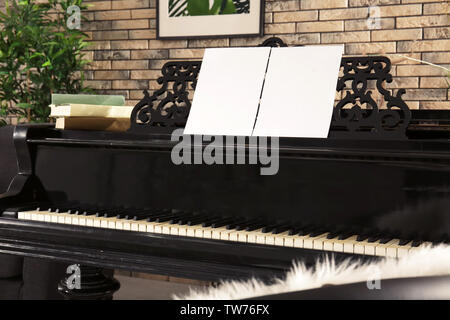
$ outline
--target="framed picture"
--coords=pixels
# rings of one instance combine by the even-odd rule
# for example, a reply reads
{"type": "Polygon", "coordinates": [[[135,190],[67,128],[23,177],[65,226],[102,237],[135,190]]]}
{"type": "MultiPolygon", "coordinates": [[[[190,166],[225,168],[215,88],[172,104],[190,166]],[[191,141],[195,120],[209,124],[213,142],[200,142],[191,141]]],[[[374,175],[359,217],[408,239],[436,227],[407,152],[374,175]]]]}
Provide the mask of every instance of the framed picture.
{"type": "Polygon", "coordinates": [[[264,31],[264,0],[157,0],[157,39],[189,39],[250,36],[262,36],[264,31]]]}

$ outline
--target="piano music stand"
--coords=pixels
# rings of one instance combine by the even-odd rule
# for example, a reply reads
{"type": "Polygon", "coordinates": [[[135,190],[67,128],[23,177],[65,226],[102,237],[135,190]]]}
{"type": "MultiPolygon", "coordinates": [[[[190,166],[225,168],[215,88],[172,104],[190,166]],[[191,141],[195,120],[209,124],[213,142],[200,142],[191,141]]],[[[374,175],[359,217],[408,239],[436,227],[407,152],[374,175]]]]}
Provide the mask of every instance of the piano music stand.
{"type": "MultiPolygon", "coordinates": [[[[334,110],[329,138],[374,139],[405,139],[407,127],[411,120],[411,111],[401,97],[406,92],[403,88],[398,90],[393,96],[384,84],[392,82],[391,63],[389,58],[381,56],[370,56],[368,57],[348,57],[342,58],[341,65],[342,76],[338,79],[337,91],[345,95],[337,104],[334,110]],[[370,88],[370,82],[375,82],[374,88],[384,100],[385,106],[381,105],[372,95],[370,88]]],[[[162,86],[151,94],[145,89],[143,99],[134,107],[131,117],[130,133],[142,134],[159,132],[170,133],[175,129],[184,127],[188,118],[191,106],[190,94],[195,89],[199,72],[201,68],[201,61],[173,61],[165,64],[162,68],[162,76],[156,80],[162,86]]],[[[261,45],[273,47],[284,47],[288,46],[279,38],[269,38],[261,45]]]]}

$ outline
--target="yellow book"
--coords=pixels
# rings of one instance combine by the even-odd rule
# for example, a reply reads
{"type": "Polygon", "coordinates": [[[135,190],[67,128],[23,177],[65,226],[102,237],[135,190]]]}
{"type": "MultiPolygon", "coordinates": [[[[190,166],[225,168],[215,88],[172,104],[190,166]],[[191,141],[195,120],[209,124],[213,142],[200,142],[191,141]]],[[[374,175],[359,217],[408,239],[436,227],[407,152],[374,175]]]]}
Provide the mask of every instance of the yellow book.
{"type": "Polygon", "coordinates": [[[70,104],[66,105],[50,105],[51,111],[50,117],[60,118],[65,117],[95,117],[120,119],[129,119],[131,115],[132,111],[134,107],[130,106],[110,106],[100,105],[78,104],[70,104]]]}
{"type": "Polygon", "coordinates": [[[123,119],[108,118],[90,117],[67,117],[65,118],[61,117],[56,119],[56,129],[77,130],[84,130],[107,131],[113,131],[120,132],[127,131],[130,126],[130,119],[123,118],[123,119]]]}

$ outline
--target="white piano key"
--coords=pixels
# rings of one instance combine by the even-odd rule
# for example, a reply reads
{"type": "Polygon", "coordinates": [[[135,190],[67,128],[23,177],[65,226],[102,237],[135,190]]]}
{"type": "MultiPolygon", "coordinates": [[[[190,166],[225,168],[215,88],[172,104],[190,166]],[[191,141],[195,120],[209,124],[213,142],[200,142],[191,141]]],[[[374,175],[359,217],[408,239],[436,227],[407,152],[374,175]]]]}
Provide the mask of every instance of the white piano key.
{"type": "Polygon", "coordinates": [[[185,225],[181,225],[179,226],[178,227],[178,235],[181,236],[187,236],[187,229],[185,225]]]}
{"type": "Polygon", "coordinates": [[[397,258],[399,258],[403,257],[409,253],[409,250],[412,246],[412,241],[409,242],[404,245],[399,245],[397,248],[397,258]]]}
{"type": "Polygon", "coordinates": [[[238,242],[247,243],[248,241],[248,234],[245,230],[242,230],[238,231],[234,234],[230,235],[230,239],[231,237],[236,238],[237,243],[238,242]]]}
{"type": "Polygon", "coordinates": [[[159,223],[155,222],[137,221],[113,217],[97,217],[93,215],[82,215],[65,212],[53,212],[45,210],[18,211],[18,219],[23,220],[30,220],[49,223],[57,223],[123,230],[127,230],[133,232],[149,232],[179,236],[187,236],[192,237],[249,243],[255,243],[265,245],[271,245],[329,251],[334,252],[343,252],[355,254],[385,256],[395,258],[404,256],[410,252],[414,252],[432,243],[426,242],[418,247],[411,247],[412,241],[404,245],[399,245],[400,239],[395,239],[383,244],[378,241],[374,242],[362,241],[356,241],[357,237],[356,235],[340,241],[338,238],[327,239],[328,232],[312,237],[309,235],[302,236],[294,235],[289,235],[288,231],[279,234],[263,233],[261,229],[250,231],[230,229],[223,227],[218,228],[204,227],[200,224],[192,226],[173,224],[166,222],[159,223]]]}
{"type": "Polygon", "coordinates": [[[298,248],[303,248],[304,246],[304,239],[303,237],[295,236],[293,238],[293,247],[298,248]]]}
{"type": "Polygon", "coordinates": [[[172,226],[170,223],[166,223],[168,224],[164,224],[162,227],[162,234],[170,234],[172,226]]]}
{"type": "MultiPolygon", "coordinates": [[[[212,233],[214,230],[214,228],[208,227],[204,228],[202,228],[202,230],[200,238],[211,239],[212,239],[212,233]]],[[[196,235],[197,237],[197,233],[196,231],[196,235]]]]}
{"type": "Polygon", "coordinates": [[[314,241],[315,239],[319,239],[327,236],[328,234],[329,233],[324,233],[322,234],[317,236],[313,236],[307,235],[308,236],[303,236],[303,248],[312,249],[314,248],[314,241]]]}
{"type": "MultiPolygon", "coordinates": [[[[399,249],[400,249],[404,246],[399,245],[400,240],[399,239],[396,243],[392,244],[388,247],[386,249],[386,256],[389,257],[394,258],[398,258],[399,256],[399,249]]],[[[400,255],[402,255],[401,251],[400,250],[400,255]]]]}
{"type": "Polygon", "coordinates": [[[423,243],[416,247],[411,247],[409,250],[410,253],[416,252],[421,250],[425,247],[431,246],[433,244],[430,242],[423,242],[423,243]]]}
{"type": "Polygon", "coordinates": [[[262,232],[262,228],[252,231],[245,232],[247,233],[247,243],[258,243],[258,241],[257,236],[260,235],[264,236],[264,234],[262,232]]]}
{"type": "MultiPolygon", "coordinates": [[[[378,256],[388,256],[387,254],[387,250],[390,246],[394,245],[398,245],[398,244],[400,240],[398,239],[393,239],[384,244],[380,243],[375,249],[375,255],[378,256]]],[[[395,249],[395,258],[397,255],[397,253],[395,249]]],[[[392,250],[390,252],[391,254],[394,253],[392,250]]]]}
{"type": "Polygon", "coordinates": [[[374,242],[369,242],[366,240],[367,241],[362,241],[357,245],[360,245],[364,247],[364,254],[367,255],[375,256],[376,251],[376,247],[380,244],[379,240],[374,242]]]}
{"type": "Polygon", "coordinates": [[[179,236],[180,235],[179,230],[180,232],[179,225],[175,224],[171,226],[170,229],[170,234],[173,235],[179,236]]]}
{"type": "MultiPolygon", "coordinates": [[[[196,237],[196,234],[197,230],[202,228],[201,224],[197,224],[199,225],[187,226],[186,227],[186,236],[192,237],[196,237]]],[[[199,238],[200,237],[204,236],[200,229],[200,231],[198,232],[201,232],[201,236],[199,233],[199,238]]]]}
{"type": "Polygon", "coordinates": [[[355,235],[343,240],[341,240],[343,244],[343,252],[348,253],[354,253],[355,247],[355,246],[358,242],[357,240],[358,236],[356,235],[355,235]]]}
{"type": "Polygon", "coordinates": [[[93,220],[93,226],[96,227],[101,227],[101,220],[97,217],[96,216],[93,220]]]}
{"type": "Polygon", "coordinates": [[[271,233],[270,233],[266,235],[265,240],[265,244],[268,245],[275,245],[275,235],[271,233]]]}
{"type": "Polygon", "coordinates": [[[327,234],[323,236],[315,239],[313,239],[313,249],[318,250],[324,250],[324,244],[327,239],[328,234],[327,234]]]}
{"type": "Polygon", "coordinates": [[[166,223],[154,223],[153,232],[155,233],[162,234],[163,232],[163,228],[165,224],[166,226],[166,223]]]}
{"type": "Polygon", "coordinates": [[[91,227],[95,226],[94,225],[94,221],[93,216],[87,216],[86,219],[86,226],[91,227]]]}
{"type": "Polygon", "coordinates": [[[289,231],[285,231],[285,232],[274,235],[274,245],[281,246],[285,246],[285,238],[289,236],[289,231]]]}
{"type": "Polygon", "coordinates": [[[323,250],[326,251],[334,251],[334,244],[339,240],[337,235],[337,237],[329,239],[325,239],[323,242],[323,250]]]}
{"type": "Polygon", "coordinates": [[[220,235],[220,239],[223,240],[230,241],[230,235],[236,230],[232,229],[227,229],[229,230],[223,230],[220,235]]]}

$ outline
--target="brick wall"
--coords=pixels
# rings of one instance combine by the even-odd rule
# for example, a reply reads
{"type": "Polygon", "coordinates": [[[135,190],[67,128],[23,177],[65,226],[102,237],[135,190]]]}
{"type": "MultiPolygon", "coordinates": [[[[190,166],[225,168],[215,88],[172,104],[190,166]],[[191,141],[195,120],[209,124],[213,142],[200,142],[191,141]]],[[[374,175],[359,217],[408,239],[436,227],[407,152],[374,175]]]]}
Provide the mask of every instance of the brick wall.
{"type": "Polygon", "coordinates": [[[89,22],[83,22],[83,30],[89,34],[92,40],[92,46],[87,53],[93,61],[87,71],[88,85],[104,93],[126,95],[128,105],[135,105],[142,96],[142,89],[156,89],[161,66],[167,61],[185,59],[201,59],[205,47],[220,47],[257,45],[270,36],[278,36],[290,45],[340,44],[345,43],[345,55],[385,54],[393,61],[394,82],[387,86],[395,93],[397,88],[404,88],[408,90],[404,98],[411,108],[445,108],[450,109],[448,71],[441,68],[405,58],[407,57],[439,65],[450,69],[450,37],[449,18],[450,6],[446,1],[432,0],[290,0],[280,1],[266,0],[265,27],[265,37],[197,40],[156,40],[156,0],[91,0],[85,2],[92,5],[86,13],[89,22]],[[370,5],[378,5],[380,10],[379,30],[369,29],[367,22],[370,5]]]}

